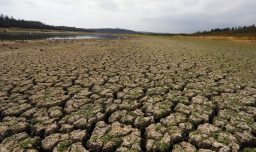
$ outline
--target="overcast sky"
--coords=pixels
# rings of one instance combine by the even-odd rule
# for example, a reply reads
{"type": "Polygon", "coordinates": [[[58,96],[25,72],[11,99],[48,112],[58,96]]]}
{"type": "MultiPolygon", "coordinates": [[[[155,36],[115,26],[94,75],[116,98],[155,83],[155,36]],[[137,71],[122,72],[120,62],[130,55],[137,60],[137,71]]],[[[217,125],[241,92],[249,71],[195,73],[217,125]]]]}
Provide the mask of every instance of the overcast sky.
{"type": "Polygon", "coordinates": [[[104,28],[108,27],[115,28],[123,28],[140,31],[161,32],[179,33],[180,32],[193,32],[207,30],[211,28],[222,27],[236,26],[256,24],[256,0],[0,0],[0,13],[12,16],[19,19],[38,20],[47,24],[73,26],[85,28],[104,28]]]}

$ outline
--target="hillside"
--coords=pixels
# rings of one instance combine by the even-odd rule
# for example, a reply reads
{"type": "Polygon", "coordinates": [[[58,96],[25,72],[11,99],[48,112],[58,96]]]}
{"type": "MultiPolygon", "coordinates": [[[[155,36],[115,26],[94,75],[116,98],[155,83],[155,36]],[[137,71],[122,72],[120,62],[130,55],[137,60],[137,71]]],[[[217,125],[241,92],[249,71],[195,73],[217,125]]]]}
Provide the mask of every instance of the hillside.
{"type": "Polygon", "coordinates": [[[100,29],[89,29],[98,33],[106,33],[121,34],[134,34],[138,33],[138,32],[130,30],[117,28],[104,28],[100,29]]]}
{"type": "Polygon", "coordinates": [[[64,31],[89,32],[105,33],[120,34],[132,34],[137,33],[134,31],[125,29],[115,28],[110,28],[92,29],[80,28],[64,26],[58,26],[50,25],[43,23],[39,21],[31,21],[20,19],[16,19],[12,17],[10,17],[6,15],[1,14],[0,17],[0,28],[7,28],[14,27],[28,29],[39,29],[58,30],[64,31]]]}

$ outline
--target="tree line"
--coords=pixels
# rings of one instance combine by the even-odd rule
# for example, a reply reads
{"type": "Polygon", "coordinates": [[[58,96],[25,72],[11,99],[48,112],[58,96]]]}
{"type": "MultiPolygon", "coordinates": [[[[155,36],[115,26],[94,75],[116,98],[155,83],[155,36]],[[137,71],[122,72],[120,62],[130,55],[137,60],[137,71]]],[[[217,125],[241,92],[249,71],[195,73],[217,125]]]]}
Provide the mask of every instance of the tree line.
{"type": "Polygon", "coordinates": [[[0,17],[0,27],[3,28],[17,27],[19,28],[36,29],[43,29],[56,30],[73,31],[79,31],[88,32],[92,32],[92,30],[80,28],[64,26],[58,26],[48,25],[38,21],[29,21],[21,19],[16,19],[12,17],[10,17],[6,15],[1,14],[0,17]]]}
{"type": "Polygon", "coordinates": [[[256,27],[254,24],[250,26],[243,26],[227,28],[218,28],[212,29],[209,31],[198,32],[194,34],[203,35],[242,35],[240,36],[245,35],[254,35],[255,37],[256,33],[256,27]]]}

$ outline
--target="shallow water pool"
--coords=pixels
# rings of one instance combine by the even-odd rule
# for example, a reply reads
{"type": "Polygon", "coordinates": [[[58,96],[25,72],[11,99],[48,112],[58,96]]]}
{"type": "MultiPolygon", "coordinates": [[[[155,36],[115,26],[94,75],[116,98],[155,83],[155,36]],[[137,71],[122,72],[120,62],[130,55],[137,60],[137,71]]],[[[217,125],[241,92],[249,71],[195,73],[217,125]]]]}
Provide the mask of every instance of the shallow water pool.
{"type": "Polygon", "coordinates": [[[109,34],[93,34],[75,35],[68,35],[44,34],[0,34],[0,40],[71,40],[88,39],[112,39],[119,38],[121,37],[117,36],[109,34]]]}

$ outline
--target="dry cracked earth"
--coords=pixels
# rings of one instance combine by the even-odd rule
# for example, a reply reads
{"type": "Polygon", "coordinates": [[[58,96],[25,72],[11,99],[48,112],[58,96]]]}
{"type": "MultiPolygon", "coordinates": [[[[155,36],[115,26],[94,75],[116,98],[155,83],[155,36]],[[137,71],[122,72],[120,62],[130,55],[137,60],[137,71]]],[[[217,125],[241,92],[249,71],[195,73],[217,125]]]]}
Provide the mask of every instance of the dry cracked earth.
{"type": "Polygon", "coordinates": [[[214,151],[225,152],[235,152],[239,151],[250,152],[256,152],[256,85],[255,81],[256,69],[256,45],[250,43],[217,41],[192,38],[132,37],[127,39],[91,40],[73,40],[14,42],[0,42],[0,152],[46,152],[50,151],[59,152],[96,152],[100,151],[135,152],[143,151],[148,152],[210,152],[214,151]]]}

